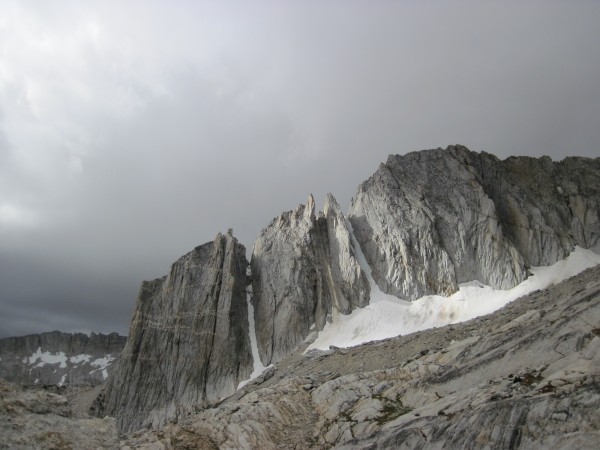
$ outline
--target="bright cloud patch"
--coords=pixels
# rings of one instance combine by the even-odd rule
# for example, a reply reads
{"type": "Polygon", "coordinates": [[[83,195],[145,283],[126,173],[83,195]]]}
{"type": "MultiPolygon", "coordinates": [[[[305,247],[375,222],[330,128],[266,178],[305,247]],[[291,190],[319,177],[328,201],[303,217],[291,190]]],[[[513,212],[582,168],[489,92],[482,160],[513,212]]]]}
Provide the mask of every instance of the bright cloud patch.
{"type": "Polygon", "coordinates": [[[15,204],[5,202],[0,204],[0,225],[17,226],[23,226],[30,227],[35,225],[36,221],[36,216],[33,212],[15,204]]]}

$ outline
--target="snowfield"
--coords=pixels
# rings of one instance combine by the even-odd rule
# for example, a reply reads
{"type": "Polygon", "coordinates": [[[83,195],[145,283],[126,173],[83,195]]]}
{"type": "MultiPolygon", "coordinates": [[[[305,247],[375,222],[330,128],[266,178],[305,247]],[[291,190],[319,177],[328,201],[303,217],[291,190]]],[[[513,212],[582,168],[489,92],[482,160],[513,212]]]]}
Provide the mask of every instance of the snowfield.
{"type": "MultiPolygon", "coordinates": [[[[29,357],[23,358],[22,362],[36,368],[40,368],[46,365],[54,365],[59,364],[59,369],[68,369],[68,362],[74,369],[80,365],[84,365],[88,364],[95,368],[90,371],[90,375],[95,372],[101,371],[104,380],[108,379],[108,368],[116,358],[109,354],[103,357],[94,360],[90,362],[92,355],[82,354],[68,357],[64,352],[53,353],[46,351],[43,352],[39,346],[37,350],[29,357]]],[[[66,377],[66,373],[62,378],[58,385],[61,386],[65,383],[66,377]]],[[[34,384],[37,384],[37,378],[34,384]]]]}
{"type": "MultiPolygon", "coordinates": [[[[252,290],[252,286],[248,286],[247,291],[247,303],[250,339],[253,362],[253,371],[248,379],[241,381],[237,387],[238,390],[262,374],[268,367],[265,367],[260,359],[258,349],[254,316],[254,308],[251,300],[252,290]]],[[[250,275],[249,268],[248,269],[247,275],[250,275]]]]}
{"type": "Polygon", "coordinates": [[[47,364],[60,364],[59,368],[65,368],[67,367],[66,363],[68,358],[65,356],[64,352],[53,353],[47,352],[42,352],[40,347],[38,347],[37,351],[33,353],[30,357],[23,359],[23,362],[32,365],[36,364],[36,367],[42,367],[47,364]]]}
{"type": "Polygon", "coordinates": [[[326,350],[331,345],[338,347],[349,347],[375,340],[379,340],[464,321],[493,312],[522,296],[534,291],[547,288],[600,263],[600,255],[588,250],[578,247],[564,260],[559,261],[551,266],[531,268],[532,275],[520,284],[509,290],[496,290],[477,281],[461,284],[458,292],[450,297],[444,297],[435,295],[427,296],[412,302],[404,301],[382,292],[372,279],[371,272],[358,243],[354,241],[359,263],[367,275],[371,286],[371,298],[368,307],[356,309],[350,315],[334,314],[332,322],[327,324],[307,350],[315,349],[326,350]]]}
{"type": "MultiPolygon", "coordinates": [[[[434,295],[426,296],[412,302],[405,301],[381,291],[372,278],[371,270],[353,233],[351,223],[347,221],[358,262],[367,276],[371,287],[370,302],[367,307],[354,309],[350,315],[344,315],[334,310],[332,319],[317,336],[305,351],[318,350],[328,350],[330,346],[343,348],[355,346],[372,341],[380,340],[465,321],[491,313],[520,297],[535,291],[548,288],[600,263],[600,255],[577,246],[566,259],[556,262],[553,266],[535,267],[530,269],[532,275],[514,288],[507,290],[495,289],[476,280],[461,284],[458,292],[449,297],[434,295]]],[[[251,301],[251,286],[247,296],[249,327],[254,369],[249,379],[242,381],[236,389],[241,388],[264,372],[269,367],[264,367],[259,358],[254,320],[254,310],[251,301]]]]}

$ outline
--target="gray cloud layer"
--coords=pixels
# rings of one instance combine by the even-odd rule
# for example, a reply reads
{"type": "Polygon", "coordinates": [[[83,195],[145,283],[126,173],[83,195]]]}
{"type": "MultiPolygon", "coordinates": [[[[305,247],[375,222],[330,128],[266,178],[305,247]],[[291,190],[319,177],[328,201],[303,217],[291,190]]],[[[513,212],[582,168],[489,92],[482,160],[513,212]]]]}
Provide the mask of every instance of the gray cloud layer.
{"type": "Polygon", "coordinates": [[[460,143],[504,157],[514,154],[549,155],[558,160],[568,155],[599,156],[600,130],[600,27],[600,3],[592,1],[458,2],[360,2],[356,1],[298,2],[14,1],[0,4],[0,337],[57,329],[126,332],[140,281],[163,275],[175,258],[230,227],[249,249],[262,226],[283,210],[292,209],[312,191],[320,202],[331,191],[346,206],[357,187],[390,154],[460,143]]]}

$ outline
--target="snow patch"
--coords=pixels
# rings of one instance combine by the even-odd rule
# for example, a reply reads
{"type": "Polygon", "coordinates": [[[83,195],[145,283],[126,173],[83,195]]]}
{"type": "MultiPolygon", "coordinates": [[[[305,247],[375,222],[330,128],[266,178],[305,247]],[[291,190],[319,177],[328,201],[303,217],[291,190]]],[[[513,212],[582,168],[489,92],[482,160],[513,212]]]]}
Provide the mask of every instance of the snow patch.
{"type": "Polygon", "coordinates": [[[101,371],[104,380],[108,379],[108,373],[107,369],[116,358],[109,354],[102,358],[99,358],[91,362],[90,365],[98,368],[90,371],[90,375],[95,372],[101,371]]]}
{"type": "Polygon", "coordinates": [[[458,292],[449,297],[433,295],[424,297],[412,302],[408,302],[382,292],[372,278],[370,268],[348,222],[358,261],[369,280],[371,291],[370,304],[364,308],[355,309],[349,316],[335,313],[332,322],[327,324],[307,351],[314,349],[327,350],[331,344],[337,347],[349,347],[375,340],[379,340],[464,321],[491,313],[522,296],[539,289],[545,289],[600,263],[600,255],[588,250],[578,247],[565,259],[547,267],[535,267],[530,270],[533,275],[512,289],[506,290],[496,290],[477,281],[461,284],[458,292]]]}
{"type": "Polygon", "coordinates": [[[69,359],[70,363],[74,364],[85,363],[89,363],[89,362],[92,357],[91,355],[83,354],[78,354],[80,355],[72,356],[69,359]]]}
{"type": "Polygon", "coordinates": [[[248,379],[240,382],[237,388],[238,390],[262,374],[267,368],[272,366],[265,367],[260,359],[257,342],[253,305],[251,300],[252,290],[252,286],[248,286],[247,291],[248,319],[251,348],[253,360],[253,371],[248,379]]]}
{"type": "Polygon", "coordinates": [[[68,375],[64,374],[58,384],[58,386],[63,386],[65,382],[67,376],[68,375]]]}
{"type": "Polygon", "coordinates": [[[67,357],[66,357],[64,352],[53,353],[47,352],[42,352],[40,347],[38,347],[37,351],[32,354],[29,358],[24,358],[22,363],[27,363],[30,365],[36,364],[35,367],[42,367],[46,364],[60,364],[59,368],[66,368],[67,357]]]}

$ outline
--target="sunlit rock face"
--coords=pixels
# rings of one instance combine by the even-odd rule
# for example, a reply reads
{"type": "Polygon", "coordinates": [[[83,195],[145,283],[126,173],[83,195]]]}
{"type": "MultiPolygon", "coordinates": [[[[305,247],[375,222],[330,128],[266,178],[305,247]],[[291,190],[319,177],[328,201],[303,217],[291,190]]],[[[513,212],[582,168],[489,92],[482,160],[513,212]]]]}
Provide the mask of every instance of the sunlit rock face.
{"type": "Polygon", "coordinates": [[[121,432],[137,429],[146,426],[159,426],[196,406],[202,407],[234,392],[238,384],[249,376],[252,370],[252,359],[249,339],[246,294],[248,261],[245,256],[245,248],[230,234],[218,234],[215,240],[198,247],[174,263],[168,276],[142,284],[127,343],[121,357],[118,369],[110,379],[105,393],[96,406],[96,415],[110,414],[117,418],[117,424],[121,432]]]}
{"type": "Polygon", "coordinates": [[[283,213],[262,230],[256,241],[252,257],[253,299],[255,306],[255,318],[259,351],[262,362],[266,365],[279,360],[297,348],[309,334],[311,329],[321,330],[334,312],[349,314],[353,308],[367,306],[369,298],[369,287],[367,279],[356,259],[355,251],[345,219],[335,199],[329,193],[325,206],[325,212],[316,216],[314,200],[310,195],[306,205],[300,205],[294,210],[283,213]]]}
{"type": "Polygon", "coordinates": [[[169,275],[142,285],[127,344],[118,368],[94,406],[95,415],[114,414],[121,432],[162,425],[170,419],[180,419],[196,408],[201,409],[233,393],[241,381],[248,379],[253,369],[247,297],[252,301],[256,336],[256,350],[264,366],[280,362],[300,348],[337,316],[368,305],[373,294],[367,272],[382,291],[410,301],[428,294],[452,295],[460,283],[476,280],[499,289],[511,288],[526,278],[530,266],[551,264],[567,256],[576,245],[600,252],[600,159],[570,158],[558,163],[546,158],[510,158],[504,161],[485,153],[475,153],[461,146],[392,156],[359,188],[345,217],[334,197],[328,194],[322,212],[317,213],[312,195],[305,204],[276,217],[261,231],[254,245],[249,271],[244,249],[229,232],[193,250],[174,264],[169,275]]]}
{"type": "Polygon", "coordinates": [[[568,158],[560,162],[553,162],[548,158],[515,157],[502,161],[489,154],[472,152],[461,146],[452,146],[445,149],[429,150],[401,155],[391,155],[372,177],[360,185],[351,205],[349,219],[377,283],[383,291],[408,300],[413,300],[427,294],[451,294],[457,290],[458,283],[477,280],[496,288],[510,288],[526,278],[528,266],[549,265],[567,256],[575,245],[600,251],[600,159],[568,158]]]}

